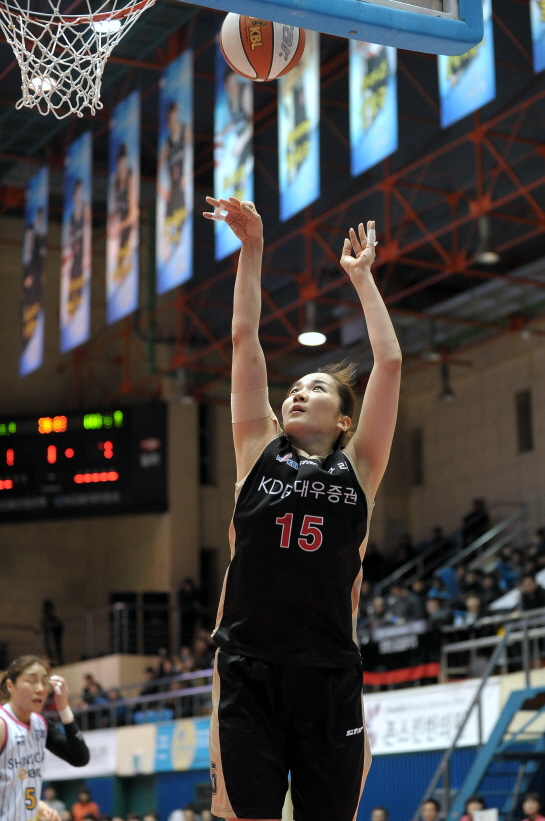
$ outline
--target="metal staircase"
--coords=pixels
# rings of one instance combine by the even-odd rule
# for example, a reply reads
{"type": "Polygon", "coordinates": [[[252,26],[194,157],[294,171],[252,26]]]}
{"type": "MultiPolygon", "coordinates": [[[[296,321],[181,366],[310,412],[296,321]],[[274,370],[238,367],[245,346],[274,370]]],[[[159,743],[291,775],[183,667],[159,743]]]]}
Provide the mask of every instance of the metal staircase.
{"type": "Polygon", "coordinates": [[[466,801],[471,795],[480,794],[488,806],[498,807],[502,821],[509,821],[514,817],[522,795],[529,790],[539,769],[545,762],[545,687],[524,689],[511,693],[487,742],[483,745],[451,807],[447,821],[457,821],[463,815],[466,801]]]}

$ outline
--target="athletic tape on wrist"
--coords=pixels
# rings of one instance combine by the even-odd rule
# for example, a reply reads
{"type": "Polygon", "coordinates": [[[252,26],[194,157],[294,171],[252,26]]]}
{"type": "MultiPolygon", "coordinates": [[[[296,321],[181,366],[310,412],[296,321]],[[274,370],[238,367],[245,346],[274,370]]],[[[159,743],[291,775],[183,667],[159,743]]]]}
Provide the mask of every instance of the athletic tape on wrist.
{"type": "Polygon", "coordinates": [[[69,706],[59,711],[59,715],[63,724],[68,724],[74,722],[74,715],[70,706],[69,706]]]}
{"type": "Polygon", "coordinates": [[[265,388],[255,391],[233,394],[231,394],[231,402],[232,422],[235,423],[252,421],[274,415],[269,402],[268,389],[266,386],[265,388]]]}

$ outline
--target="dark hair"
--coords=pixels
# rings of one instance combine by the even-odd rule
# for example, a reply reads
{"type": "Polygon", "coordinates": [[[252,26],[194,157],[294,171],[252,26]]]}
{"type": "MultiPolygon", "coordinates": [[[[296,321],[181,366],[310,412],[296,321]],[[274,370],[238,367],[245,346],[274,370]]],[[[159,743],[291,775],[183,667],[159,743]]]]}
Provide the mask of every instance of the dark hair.
{"type": "Polygon", "coordinates": [[[123,158],[127,158],[127,148],[126,144],[123,142],[118,146],[117,159],[118,161],[123,158]]]}
{"type": "Polygon", "coordinates": [[[175,100],[171,100],[168,105],[166,111],[168,117],[173,111],[179,110],[179,106],[177,102],[175,100]]]}
{"type": "Polygon", "coordinates": [[[541,809],[542,803],[542,799],[539,793],[537,792],[529,792],[524,795],[523,802],[527,800],[533,800],[537,802],[541,809]]]}
{"type": "Polygon", "coordinates": [[[436,799],[432,798],[429,798],[423,802],[422,807],[426,804],[432,803],[435,807],[438,813],[439,811],[440,813],[441,807],[439,803],[436,799]]]}
{"type": "Polygon", "coordinates": [[[470,803],[479,803],[481,804],[483,809],[487,807],[483,799],[480,795],[475,794],[471,796],[467,799],[465,803],[465,808],[467,812],[467,808],[470,803]]]}
{"type": "Polygon", "coordinates": [[[36,663],[40,664],[46,671],[49,676],[51,669],[49,663],[46,659],[31,655],[21,655],[11,662],[6,672],[0,681],[0,702],[7,702],[10,698],[10,694],[6,684],[8,680],[15,683],[19,676],[24,673],[26,669],[36,663]]]}

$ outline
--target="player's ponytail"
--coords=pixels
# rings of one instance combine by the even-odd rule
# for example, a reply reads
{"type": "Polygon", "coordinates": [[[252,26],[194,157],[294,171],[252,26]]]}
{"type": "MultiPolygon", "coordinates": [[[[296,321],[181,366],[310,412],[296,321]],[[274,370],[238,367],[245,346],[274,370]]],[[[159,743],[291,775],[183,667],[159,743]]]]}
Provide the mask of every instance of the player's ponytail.
{"type": "Polygon", "coordinates": [[[4,703],[10,700],[10,693],[7,686],[8,680],[15,683],[19,676],[27,669],[36,663],[40,664],[46,671],[49,676],[51,669],[48,661],[33,655],[23,655],[18,657],[10,663],[8,669],[0,681],[0,702],[4,703]]]}
{"type": "MultiPolygon", "coordinates": [[[[356,382],[358,370],[357,363],[344,361],[338,363],[326,365],[317,369],[317,372],[326,373],[332,377],[335,381],[340,401],[340,406],[339,410],[342,415],[347,416],[353,421],[357,398],[354,389],[356,382]]],[[[350,430],[341,433],[335,445],[345,446],[351,435],[350,430]]]]}

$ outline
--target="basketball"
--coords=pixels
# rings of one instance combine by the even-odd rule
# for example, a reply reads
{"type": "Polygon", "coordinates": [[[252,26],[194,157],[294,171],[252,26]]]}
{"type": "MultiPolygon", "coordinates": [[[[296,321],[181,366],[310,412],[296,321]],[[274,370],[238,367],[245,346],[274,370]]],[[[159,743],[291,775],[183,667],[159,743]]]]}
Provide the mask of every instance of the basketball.
{"type": "Polygon", "coordinates": [[[262,82],[275,79],[285,74],[295,67],[302,57],[305,45],[305,31],[294,26],[284,25],[234,13],[228,13],[223,23],[220,34],[220,43],[223,55],[229,66],[238,74],[253,81],[262,82]]]}

